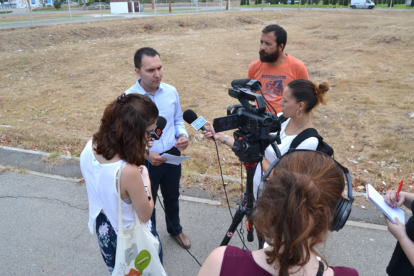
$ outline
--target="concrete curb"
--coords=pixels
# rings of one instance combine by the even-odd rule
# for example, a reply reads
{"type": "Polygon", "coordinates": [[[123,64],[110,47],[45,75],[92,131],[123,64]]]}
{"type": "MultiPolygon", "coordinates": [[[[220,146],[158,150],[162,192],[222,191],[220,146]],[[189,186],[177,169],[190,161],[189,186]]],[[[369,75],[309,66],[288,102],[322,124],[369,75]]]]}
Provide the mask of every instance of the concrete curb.
{"type": "MultiPolygon", "coordinates": [[[[3,146],[0,146],[0,150],[1,149],[7,150],[14,151],[31,154],[41,155],[45,156],[49,156],[50,154],[50,153],[38,151],[29,150],[16,148],[3,146]]],[[[78,157],[74,157],[70,156],[60,155],[59,157],[63,158],[64,159],[70,160],[70,159],[78,161],[80,161],[80,158],[78,157]]]]}

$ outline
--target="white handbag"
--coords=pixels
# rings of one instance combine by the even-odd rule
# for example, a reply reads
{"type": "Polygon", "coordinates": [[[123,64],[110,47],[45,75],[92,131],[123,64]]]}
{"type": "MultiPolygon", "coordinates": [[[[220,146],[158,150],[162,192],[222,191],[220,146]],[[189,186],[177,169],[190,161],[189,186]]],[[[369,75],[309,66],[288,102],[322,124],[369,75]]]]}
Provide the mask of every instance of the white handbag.
{"type": "Polygon", "coordinates": [[[115,265],[112,275],[117,276],[121,275],[124,276],[152,276],[162,276],[167,275],[160,261],[158,253],[159,245],[159,241],[148,229],[144,223],[140,221],[134,208],[135,219],[135,223],[128,228],[123,228],[120,189],[120,178],[122,171],[127,164],[128,163],[123,163],[118,172],[118,178],[117,182],[118,190],[118,206],[119,224],[117,238],[117,243],[115,265]]]}

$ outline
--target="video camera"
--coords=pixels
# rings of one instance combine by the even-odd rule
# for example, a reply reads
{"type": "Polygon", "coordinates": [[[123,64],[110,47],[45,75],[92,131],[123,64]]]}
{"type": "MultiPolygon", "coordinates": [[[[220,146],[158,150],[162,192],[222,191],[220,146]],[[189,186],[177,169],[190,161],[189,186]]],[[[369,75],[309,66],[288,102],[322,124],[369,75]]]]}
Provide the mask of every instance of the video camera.
{"type": "Polygon", "coordinates": [[[238,99],[241,105],[233,105],[228,107],[227,112],[227,116],[213,119],[213,125],[216,132],[220,132],[239,128],[234,133],[235,141],[232,150],[241,162],[256,163],[262,161],[265,150],[269,145],[276,141],[280,145],[279,133],[281,129],[281,123],[276,114],[266,112],[266,105],[265,100],[262,95],[252,92],[261,90],[261,82],[250,79],[241,79],[237,80],[233,80],[231,84],[233,86],[229,90],[229,95],[234,98],[238,99]],[[248,102],[255,101],[257,106],[248,102]],[[276,132],[278,134],[270,134],[276,132]]]}

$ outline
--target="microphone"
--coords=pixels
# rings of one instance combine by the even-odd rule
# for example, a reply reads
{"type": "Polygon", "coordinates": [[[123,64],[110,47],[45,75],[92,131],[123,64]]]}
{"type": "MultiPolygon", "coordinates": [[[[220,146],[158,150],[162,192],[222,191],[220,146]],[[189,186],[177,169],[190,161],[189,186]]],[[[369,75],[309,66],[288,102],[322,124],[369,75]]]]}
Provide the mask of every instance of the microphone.
{"type": "MultiPolygon", "coordinates": [[[[183,118],[188,124],[192,124],[198,117],[196,113],[192,110],[186,110],[183,114],[183,118]]],[[[204,131],[209,132],[203,125],[200,129],[204,131]]],[[[211,138],[214,140],[215,140],[213,135],[211,138]]]]}
{"type": "Polygon", "coordinates": [[[151,137],[152,138],[155,140],[159,140],[162,134],[163,129],[165,128],[167,122],[165,118],[161,116],[159,116],[157,120],[157,122],[152,132],[151,137]]]}
{"type": "Polygon", "coordinates": [[[247,87],[251,88],[251,90],[256,91],[260,90],[261,86],[261,84],[259,81],[250,79],[236,79],[231,82],[231,86],[234,88],[237,86],[244,88],[247,87]]]}

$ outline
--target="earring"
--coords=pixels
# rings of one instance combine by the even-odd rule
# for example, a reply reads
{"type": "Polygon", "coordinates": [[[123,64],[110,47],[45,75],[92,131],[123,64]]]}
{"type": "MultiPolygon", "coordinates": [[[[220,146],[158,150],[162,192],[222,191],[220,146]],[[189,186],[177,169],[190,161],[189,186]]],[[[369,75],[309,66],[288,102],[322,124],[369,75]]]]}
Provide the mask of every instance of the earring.
{"type": "Polygon", "coordinates": [[[298,109],[296,113],[296,115],[298,118],[301,117],[302,117],[303,113],[303,112],[302,110],[300,116],[298,114],[298,112],[301,110],[298,109]]]}

